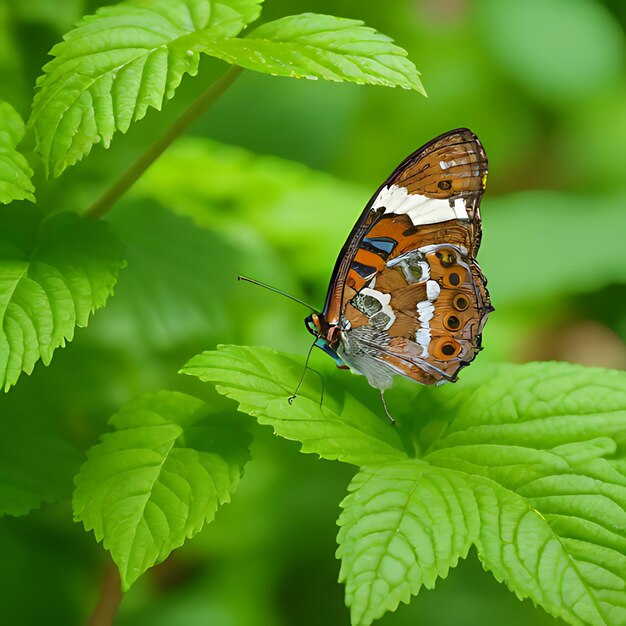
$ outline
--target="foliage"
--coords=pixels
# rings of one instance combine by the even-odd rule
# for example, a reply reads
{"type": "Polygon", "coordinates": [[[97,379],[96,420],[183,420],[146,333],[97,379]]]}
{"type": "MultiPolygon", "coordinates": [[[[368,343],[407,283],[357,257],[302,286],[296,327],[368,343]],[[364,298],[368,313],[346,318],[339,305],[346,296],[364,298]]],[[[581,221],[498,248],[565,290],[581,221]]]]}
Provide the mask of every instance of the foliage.
{"type": "Polygon", "coordinates": [[[159,0],[148,3],[141,0],[132,0],[113,7],[105,7],[93,16],[88,17],[59,44],[52,49],[53,60],[44,67],[45,74],[39,80],[31,120],[37,134],[38,148],[46,168],[56,175],[88,154],[93,144],[102,141],[107,148],[115,131],[126,132],[132,123],[144,117],[149,107],[160,109],[164,101],[172,98],[184,74],[196,75],[200,56],[194,50],[196,42],[207,32],[234,36],[259,14],[259,0],[248,0],[223,3],[215,0],[159,0]]]}
{"type": "MultiPolygon", "coordinates": [[[[31,120],[37,134],[38,146],[46,168],[56,175],[88,154],[93,144],[102,141],[107,148],[115,131],[126,132],[132,123],[144,117],[149,107],[160,109],[164,101],[172,98],[184,74],[197,74],[200,50],[266,73],[284,73],[276,68],[290,65],[324,78],[422,89],[415,68],[404,56],[405,52],[371,29],[363,29],[360,22],[306,14],[260,28],[261,35],[277,42],[266,54],[272,53],[272,63],[257,58],[253,49],[249,54],[257,59],[254,63],[241,61],[241,46],[234,37],[249,23],[258,17],[260,0],[186,0],[145,2],[141,0],[130,0],[115,7],[107,7],[87,18],[50,52],[55,58],[44,67],[45,73],[39,80],[31,120]],[[312,69],[319,62],[338,66],[337,71],[312,69]],[[303,47],[300,52],[280,45],[292,39],[303,47]],[[226,54],[229,46],[239,46],[239,55],[226,54]],[[310,50],[313,57],[304,63],[296,58],[298,54],[305,58],[310,50]]],[[[287,75],[298,77],[303,72],[290,68],[287,75]]]]}
{"type": "Polygon", "coordinates": [[[299,398],[293,408],[286,401],[301,362],[271,350],[228,347],[194,358],[183,371],[215,384],[219,392],[239,401],[239,409],[274,427],[276,434],[301,441],[303,451],[364,466],[353,481],[340,518],[339,549],[347,603],[351,606],[353,624],[368,624],[418,592],[422,585],[430,588],[475,545],[483,565],[521,597],[530,597],[549,612],[574,624],[619,624],[626,618],[625,577],[626,478],[615,464],[617,449],[626,434],[626,373],[591,369],[565,364],[537,363],[499,368],[471,384],[429,396],[433,404],[417,410],[419,455],[399,461],[399,446],[389,454],[389,436],[383,430],[353,433],[355,417],[366,429],[368,411],[347,394],[327,397],[319,408],[310,397],[299,398]],[[372,446],[371,435],[379,438],[379,450],[372,446]]]}
{"type": "Polygon", "coordinates": [[[33,173],[24,156],[15,149],[24,136],[25,130],[24,122],[12,106],[6,102],[0,102],[0,203],[6,204],[16,200],[26,199],[34,202],[34,187],[30,179],[33,173]]]}
{"type": "Polygon", "coordinates": [[[362,84],[378,84],[392,87],[399,86],[425,93],[419,79],[419,75],[404,50],[392,44],[391,39],[370,28],[363,27],[363,21],[338,18],[333,16],[305,13],[268,23],[254,30],[247,38],[215,38],[203,41],[200,50],[246,68],[274,75],[313,79],[320,78],[338,82],[347,81],[362,84]]]}
{"type": "Polygon", "coordinates": [[[101,442],[89,451],[87,460],[76,477],[76,489],[74,495],[75,520],[83,522],[86,530],[93,530],[98,541],[103,541],[120,570],[123,590],[127,590],[146,569],[166,558],[171,551],[199,532],[205,523],[212,521],[218,506],[230,501],[230,495],[236,488],[247,457],[247,435],[236,421],[220,419],[213,415],[206,404],[195,398],[175,392],[161,392],[143,396],[127,405],[109,421],[115,432],[104,435],[101,442]]]}
{"type": "Polygon", "coordinates": [[[314,12],[291,15],[293,2],[271,0],[262,5],[262,0],[67,0],[0,3],[0,78],[5,89],[0,108],[0,385],[0,548],[9,566],[0,571],[0,610],[9,622],[83,623],[101,596],[90,622],[111,621],[121,599],[108,574],[102,583],[103,547],[110,553],[127,595],[115,624],[348,624],[347,602],[353,624],[496,624],[552,626],[565,623],[616,626],[626,621],[626,465],[625,296],[624,217],[624,11],[614,0],[457,3],[360,3],[319,1],[314,12]],[[254,344],[305,354],[309,338],[295,304],[236,282],[237,273],[250,274],[314,304],[322,303],[335,258],[362,206],[399,160],[433,135],[462,124],[478,132],[490,157],[489,190],[483,202],[484,238],[480,255],[496,308],[485,333],[485,351],[457,385],[428,390],[401,380],[386,396],[399,425],[393,429],[381,413],[379,395],[360,378],[338,371],[314,349],[307,372],[301,359],[254,344]],[[549,362],[492,366],[494,361],[526,362],[541,359],[579,360],[588,367],[549,362]],[[418,59],[431,96],[426,100],[418,71],[409,59],[418,59]],[[339,501],[338,559],[332,550],[339,501]],[[304,372],[304,383],[292,404],[288,401],[304,372]],[[163,151],[187,129],[192,136],[163,151]],[[360,84],[404,89],[365,89],[360,84]]]}
{"type": "Polygon", "coordinates": [[[124,265],[121,247],[106,225],[83,219],[71,214],[58,214],[42,222],[37,211],[11,208],[4,211],[0,220],[0,278],[1,282],[0,311],[1,328],[0,339],[0,383],[6,391],[16,382],[21,372],[31,373],[36,361],[41,358],[45,365],[50,363],[54,349],[73,339],[75,326],[85,327],[93,310],[104,306],[113,289],[119,271],[124,265]]]}

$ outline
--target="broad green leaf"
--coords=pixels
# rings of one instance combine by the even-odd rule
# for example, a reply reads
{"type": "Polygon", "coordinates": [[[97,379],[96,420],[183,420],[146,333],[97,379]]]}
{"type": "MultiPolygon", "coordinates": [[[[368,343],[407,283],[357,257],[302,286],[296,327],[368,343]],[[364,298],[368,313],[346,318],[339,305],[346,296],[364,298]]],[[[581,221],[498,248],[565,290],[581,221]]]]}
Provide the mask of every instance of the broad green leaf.
{"type": "MultiPolygon", "coordinates": [[[[346,499],[339,538],[347,602],[352,606],[353,624],[367,624],[434,580],[428,540],[446,546],[451,537],[474,542],[484,566],[521,598],[529,597],[551,614],[575,625],[618,626],[626,621],[626,479],[623,462],[626,438],[626,373],[557,363],[543,363],[495,368],[483,376],[470,375],[467,382],[421,394],[418,419],[423,457],[406,463],[364,469],[355,481],[355,493],[346,499]],[[424,510],[430,514],[431,535],[424,540],[426,513],[413,515],[411,494],[415,488],[416,504],[423,501],[424,478],[453,486],[458,502],[449,497],[438,505],[430,500],[424,510]],[[400,565],[385,568],[385,559],[400,565]],[[393,541],[404,548],[390,549],[393,541]]],[[[463,549],[445,554],[447,559],[466,554],[468,545],[461,543],[463,549]]]]}
{"type": "Polygon", "coordinates": [[[406,458],[399,435],[391,426],[347,393],[335,393],[327,387],[321,404],[322,389],[319,381],[309,374],[296,399],[290,405],[288,401],[298,383],[304,368],[304,361],[269,349],[237,346],[219,346],[217,351],[206,351],[190,360],[181,371],[215,385],[217,391],[239,402],[239,410],[255,417],[259,423],[270,425],[279,436],[302,442],[302,452],[318,454],[322,458],[338,460],[357,465],[370,464],[406,458]]]}
{"type": "Polygon", "coordinates": [[[33,172],[24,156],[15,149],[25,134],[25,124],[15,109],[6,102],[0,101],[0,203],[6,204],[16,200],[29,200],[34,202],[34,187],[31,181],[33,172]]]}
{"type": "Polygon", "coordinates": [[[534,497],[530,494],[523,496],[501,486],[493,485],[474,477],[473,481],[480,511],[481,531],[477,542],[478,554],[486,569],[491,570],[498,581],[503,582],[521,598],[529,597],[553,615],[575,625],[620,626],[626,618],[626,548],[625,525],[626,487],[622,484],[620,496],[615,497],[615,489],[604,489],[598,479],[579,477],[572,471],[555,480],[543,479],[544,486],[550,495],[534,497]],[[609,512],[609,521],[596,521],[603,511],[609,512]],[[620,526],[613,526],[618,518],[620,526]],[[619,510],[617,517],[612,509],[619,510]]]}
{"type": "Polygon", "coordinates": [[[145,395],[128,404],[109,421],[115,431],[104,435],[101,442],[88,451],[88,458],[77,476],[74,497],[74,516],[77,521],[82,521],[86,530],[93,530],[98,541],[102,541],[120,570],[122,585],[125,591],[150,567],[164,560],[173,550],[198,533],[205,524],[213,520],[219,505],[227,503],[238,484],[248,453],[249,436],[238,421],[214,415],[206,403],[185,394],[164,391],[145,395]]]}
{"type": "Polygon", "coordinates": [[[622,624],[626,619],[626,477],[614,459],[623,458],[626,439],[626,373],[565,364],[541,363],[497,368],[486,379],[443,390],[425,410],[436,413],[440,428],[431,423],[422,443],[429,448],[423,459],[434,465],[465,472],[475,479],[482,520],[479,555],[486,566],[521,597],[530,597],[550,613],[574,624],[622,624]]]}
{"type": "Polygon", "coordinates": [[[417,69],[408,58],[405,50],[395,45],[391,39],[364,25],[362,21],[310,13],[305,13],[279,19],[261,26],[245,38],[213,37],[202,40],[197,49],[231,63],[263,73],[281,76],[380,85],[416,90],[425,95],[417,69]]]}
{"type": "Polygon", "coordinates": [[[343,511],[338,522],[341,527],[338,537],[337,557],[342,559],[340,578],[346,584],[346,602],[351,608],[352,623],[367,625],[387,611],[395,611],[400,601],[407,603],[422,587],[433,588],[438,577],[445,578],[450,568],[455,566],[460,558],[465,558],[471,545],[478,538],[479,526],[478,510],[473,491],[462,473],[431,467],[422,461],[410,460],[401,463],[361,469],[350,485],[350,493],[342,503],[343,511]]]}
{"type": "Polygon", "coordinates": [[[54,58],[44,68],[44,73],[39,79],[30,122],[35,128],[38,150],[42,157],[46,171],[58,175],[89,153],[93,144],[102,141],[107,148],[116,130],[125,133],[133,122],[143,118],[150,107],[160,109],[165,101],[170,100],[185,74],[196,75],[200,54],[193,50],[198,41],[207,35],[232,37],[259,16],[261,0],[131,0],[114,6],[100,8],[95,15],[85,17],[82,22],[50,51],[54,58]]]}
{"type": "Polygon", "coordinates": [[[21,372],[30,373],[40,357],[45,365],[49,363],[56,348],[73,339],[75,326],[86,327],[90,314],[104,305],[113,289],[119,271],[124,265],[121,245],[111,233],[106,224],[80,218],[72,214],[58,214],[41,223],[37,213],[7,207],[0,216],[0,385],[6,390],[16,382],[21,372]]]}

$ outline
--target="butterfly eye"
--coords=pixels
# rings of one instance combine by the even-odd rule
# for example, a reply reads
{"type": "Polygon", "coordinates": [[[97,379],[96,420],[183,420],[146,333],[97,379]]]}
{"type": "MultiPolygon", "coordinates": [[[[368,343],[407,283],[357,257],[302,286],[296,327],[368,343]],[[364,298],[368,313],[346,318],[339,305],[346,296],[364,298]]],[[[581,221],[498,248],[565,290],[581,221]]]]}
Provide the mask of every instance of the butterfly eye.
{"type": "Polygon", "coordinates": [[[450,267],[456,263],[456,257],[454,253],[450,250],[441,250],[436,252],[436,255],[440,262],[442,266],[446,268],[450,267]]]}
{"type": "Polygon", "coordinates": [[[444,325],[448,330],[455,331],[459,329],[461,325],[461,321],[457,316],[453,315],[448,315],[444,320],[444,325]]]}
{"type": "Polygon", "coordinates": [[[452,301],[452,306],[458,311],[465,311],[469,306],[469,301],[466,296],[461,294],[457,294],[452,301]]]}

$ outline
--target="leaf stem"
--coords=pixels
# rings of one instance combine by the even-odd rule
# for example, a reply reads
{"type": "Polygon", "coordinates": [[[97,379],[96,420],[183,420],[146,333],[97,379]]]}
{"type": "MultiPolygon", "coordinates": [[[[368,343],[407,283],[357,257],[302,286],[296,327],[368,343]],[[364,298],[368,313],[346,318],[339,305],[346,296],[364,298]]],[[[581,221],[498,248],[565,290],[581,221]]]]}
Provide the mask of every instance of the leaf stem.
{"type": "Polygon", "coordinates": [[[232,66],[207,88],[156,141],[117,179],[85,212],[85,216],[95,219],[99,219],[110,210],[113,206],[141,176],[159,156],[205,112],[212,106],[242,72],[243,68],[236,66],[232,66]]]}
{"type": "Polygon", "coordinates": [[[123,596],[118,568],[112,563],[107,569],[102,584],[99,601],[88,622],[88,626],[112,626],[123,596]]]}

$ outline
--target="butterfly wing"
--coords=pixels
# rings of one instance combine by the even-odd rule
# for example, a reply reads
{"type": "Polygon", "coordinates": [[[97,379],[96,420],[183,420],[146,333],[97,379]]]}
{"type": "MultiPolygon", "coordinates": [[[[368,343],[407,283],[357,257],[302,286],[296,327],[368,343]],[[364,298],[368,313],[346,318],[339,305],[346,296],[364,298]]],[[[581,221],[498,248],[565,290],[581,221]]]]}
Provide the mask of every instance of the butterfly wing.
{"type": "Polygon", "coordinates": [[[339,326],[341,342],[338,350],[347,363],[366,376],[373,387],[384,388],[390,385],[395,373],[426,384],[455,380],[458,371],[473,359],[480,348],[481,332],[491,307],[484,277],[475,259],[480,244],[481,228],[479,206],[487,175],[487,159],[478,138],[467,129],[458,129],[438,137],[405,159],[371,199],[344,246],[336,264],[324,311],[326,322],[339,326]]]}

